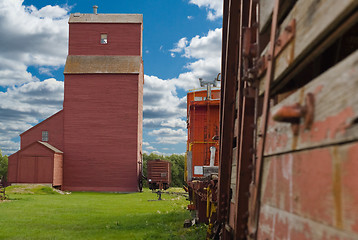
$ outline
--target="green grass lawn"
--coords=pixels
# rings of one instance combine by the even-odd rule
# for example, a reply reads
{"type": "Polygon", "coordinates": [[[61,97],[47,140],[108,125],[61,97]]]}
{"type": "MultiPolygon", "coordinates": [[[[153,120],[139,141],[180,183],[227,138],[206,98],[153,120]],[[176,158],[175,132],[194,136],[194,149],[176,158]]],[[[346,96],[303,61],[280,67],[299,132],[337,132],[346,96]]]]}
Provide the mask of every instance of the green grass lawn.
{"type": "Polygon", "coordinates": [[[190,218],[190,214],[185,208],[188,203],[184,197],[173,195],[163,194],[164,201],[147,201],[157,199],[156,195],[147,190],[142,193],[131,193],[127,194],[76,192],[66,195],[61,195],[47,187],[39,187],[28,190],[14,186],[6,189],[11,201],[0,202],[0,239],[172,239],[205,239],[205,226],[192,227],[187,229],[183,228],[184,220],[190,218]]]}

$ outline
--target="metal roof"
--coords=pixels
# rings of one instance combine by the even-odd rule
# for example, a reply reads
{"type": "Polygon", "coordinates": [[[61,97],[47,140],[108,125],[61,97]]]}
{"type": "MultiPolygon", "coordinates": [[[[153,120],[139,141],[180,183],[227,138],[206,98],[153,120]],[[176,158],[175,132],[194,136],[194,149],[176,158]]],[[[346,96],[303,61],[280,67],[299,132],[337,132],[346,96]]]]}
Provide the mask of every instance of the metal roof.
{"type": "Polygon", "coordinates": [[[141,56],[99,56],[69,55],[67,58],[65,67],[64,74],[101,74],[105,73],[118,74],[126,73],[127,74],[139,74],[142,61],[141,56]]]}
{"type": "Polygon", "coordinates": [[[59,153],[64,153],[62,151],[56,148],[50,144],[46,142],[39,141],[37,142],[43,145],[48,148],[54,152],[59,153]]]}
{"type": "Polygon", "coordinates": [[[69,23],[138,23],[142,24],[143,22],[143,15],[141,14],[87,14],[73,13],[75,14],[71,14],[69,19],[69,23]]]}

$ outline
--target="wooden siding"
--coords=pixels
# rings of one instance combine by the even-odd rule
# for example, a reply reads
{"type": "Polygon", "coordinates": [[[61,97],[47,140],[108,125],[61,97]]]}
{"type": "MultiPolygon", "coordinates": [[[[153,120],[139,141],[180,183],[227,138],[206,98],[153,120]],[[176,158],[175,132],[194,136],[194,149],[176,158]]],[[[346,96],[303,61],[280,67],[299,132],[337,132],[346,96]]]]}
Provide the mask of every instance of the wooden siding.
{"type": "Polygon", "coordinates": [[[138,123],[138,75],[111,74],[95,75],[82,75],[65,75],[64,122],[64,139],[65,145],[64,150],[65,154],[64,163],[64,190],[97,191],[126,191],[130,192],[137,191],[138,123]]]}
{"type": "Polygon", "coordinates": [[[48,131],[49,135],[48,143],[57,148],[60,150],[63,150],[63,112],[62,110],[48,118],[40,123],[21,134],[21,149],[22,149],[33,143],[37,141],[42,141],[42,131],[48,131]]]}
{"type": "Polygon", "coordinates": [[[63,184],[63,154],[61,154],[55,153],[54,157],[53,172],[53,186],[62,186],[63,184]]]}
{"type": "Polygon", "coordinates": [[[123,55],[132,56],[134,55],[141,56],[141,39],[142,29],[141,24],[136,24],[126,23],[121,24],[109,23],[92,23],[88,24],[84,23],[69,23],[69,55],[123,55]],[[100,33],[104,33],[108,34],[108,44],[100,44],[100,33]]]}
{"type": "Polygon", "coordinates": [[[141,63],[140,67],[140,71],[138,83],[138,131],[138,135],[137,133],[138,138],[137,145],[138,146],[137,153],[138,164],[137,165],[137,171],[138,175],[140,178],[139,174],[143,174],[139,171],[141,171],[142,164],[142,149],[143,133],[142,135],[143,129],[143,94],[144,78],[144,74],[143,63],[141,63]]]}
{"type": "Polygon", "coordinates": [[[17,175],[18,157],[18,152],[16,152],[8,157],[8,173],[7,180],[9,183],[13,183],[17,181],[17,175]]]}
{"type": "Polygon", "coordinates": [[[262,189],[262,198],[259,239],[266,239],[274,235],[277,240],[290,239],[358,239],[358,193],[356,185],[358,178],[356,171],[358,167],[358,143],[347,144],[290,153],[266,158],[264,170],[264,179],[262,189]]]}
{"type": "Polygon", "coordinates": [[[62,181],[62,168],[58,167],[62,165],[62,153],[56,153],[50,148],[44,145],[39,142],[35,142],[14,154],[9,157],[9,183],[48,183],[54,185],[61,185],[62,181]],[[55,179],[54,172],[56,172],[56,184],[54,184],[55,179]],[[55,164],[55,159],[56,161],[56,167],[55,164]]]}

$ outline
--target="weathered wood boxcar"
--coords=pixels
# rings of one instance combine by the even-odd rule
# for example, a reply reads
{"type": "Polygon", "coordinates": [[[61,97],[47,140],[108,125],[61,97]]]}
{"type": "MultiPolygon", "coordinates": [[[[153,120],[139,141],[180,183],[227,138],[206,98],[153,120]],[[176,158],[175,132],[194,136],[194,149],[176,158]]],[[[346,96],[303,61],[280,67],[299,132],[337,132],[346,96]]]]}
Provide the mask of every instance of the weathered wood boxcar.
{"type": "Polygon", "coordinates": [[[171,166],[169,161],[162,160],[158,159],[154,160],[149,160],[147,163],[147,177],[148,181],[149,189],[154,190],[159,189],[163,189],[165,190],[169,188],[171,181],[171,166]]]}
{"type": "Polygon", "coordinates": [[[217,219],[212,236],[223,239],[358,239],[358,178],[356,172],[358,168],[358,50],[358,0],[299,0],[295,1],[263,0],[248,0],[234,1],[224,0],[222,63],[222,89],[219,181],[218,186],[217,219]]]}

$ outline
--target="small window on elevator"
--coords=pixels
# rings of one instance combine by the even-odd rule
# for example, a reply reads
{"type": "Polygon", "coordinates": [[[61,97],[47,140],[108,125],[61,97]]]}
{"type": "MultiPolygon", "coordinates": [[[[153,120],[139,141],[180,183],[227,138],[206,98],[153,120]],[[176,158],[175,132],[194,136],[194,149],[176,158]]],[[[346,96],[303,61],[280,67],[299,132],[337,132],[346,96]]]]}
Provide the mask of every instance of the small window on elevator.
{"type": "Polygon", "coordinates": [[[108,42],[108,35],[104,33],[102,34],[101,35],[101,39],[100,43],[103,44],[107,44],[108,42]]]}
{"type": "Polygon", "coordinates": [[[48,131],[42,131],[42,141],[47,142],[48,140],[48,131]]]}

